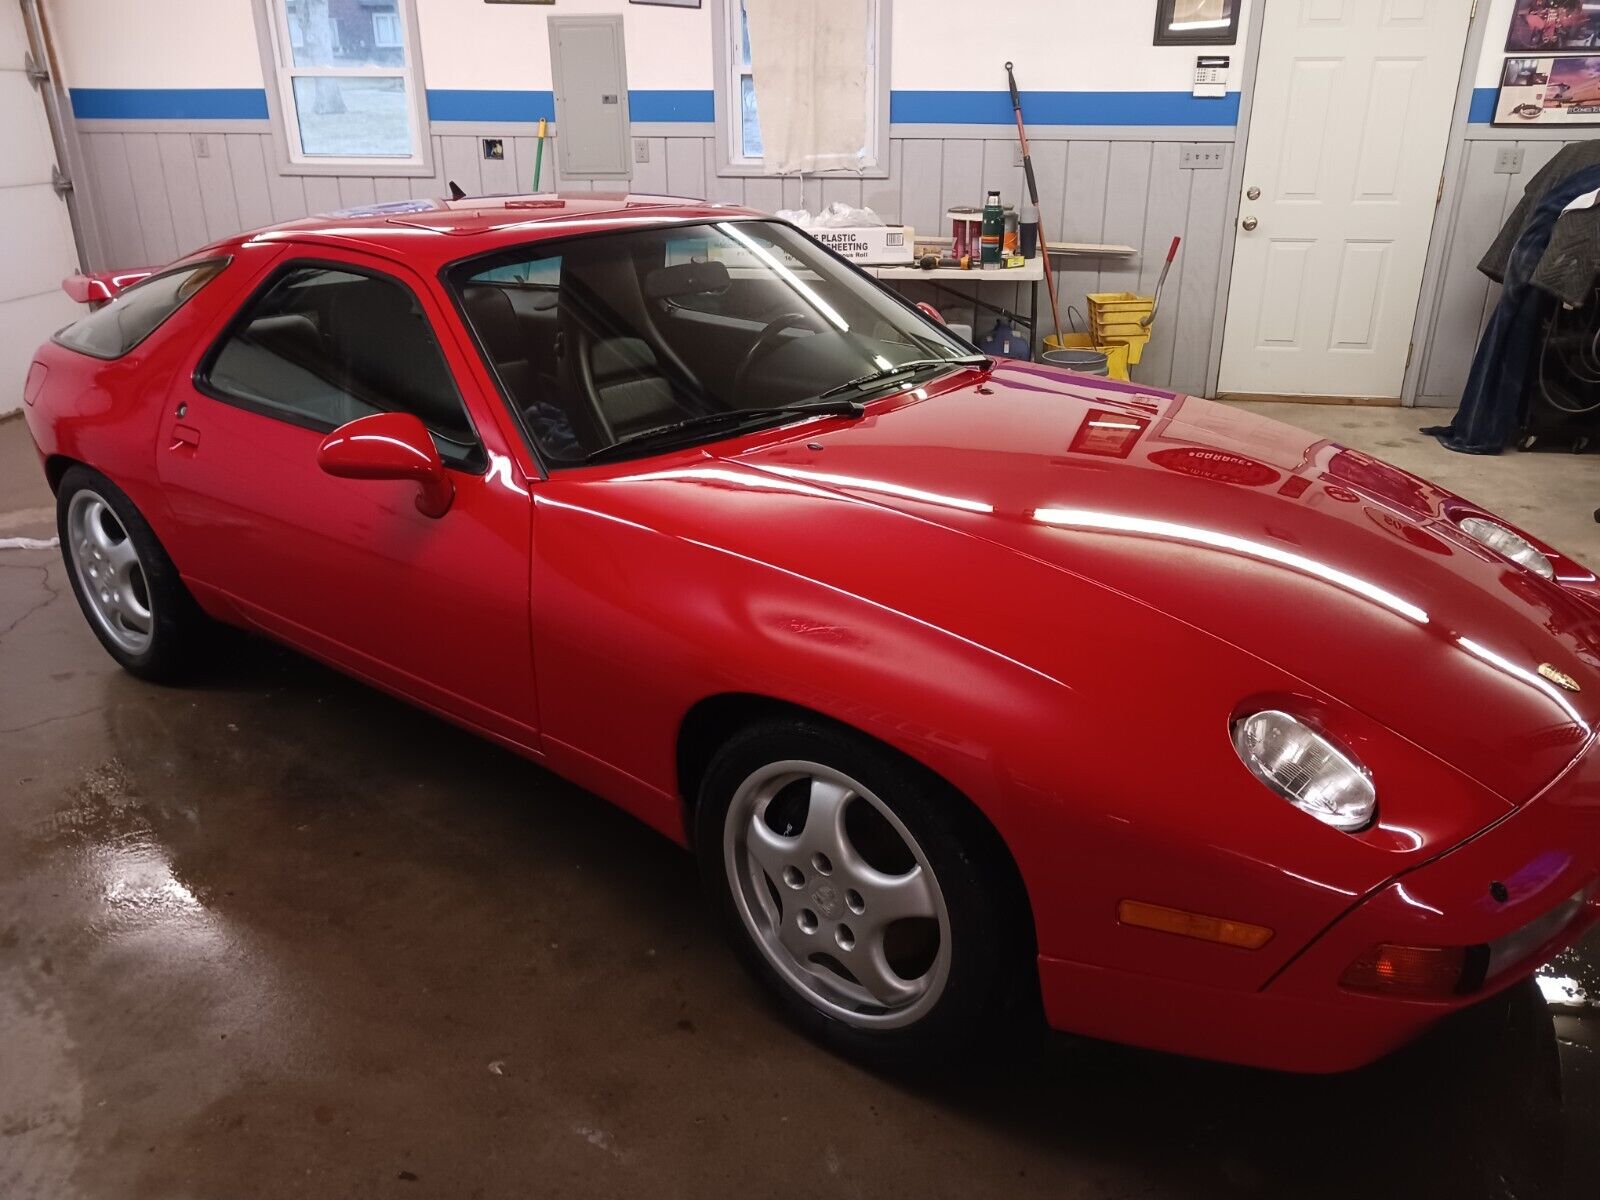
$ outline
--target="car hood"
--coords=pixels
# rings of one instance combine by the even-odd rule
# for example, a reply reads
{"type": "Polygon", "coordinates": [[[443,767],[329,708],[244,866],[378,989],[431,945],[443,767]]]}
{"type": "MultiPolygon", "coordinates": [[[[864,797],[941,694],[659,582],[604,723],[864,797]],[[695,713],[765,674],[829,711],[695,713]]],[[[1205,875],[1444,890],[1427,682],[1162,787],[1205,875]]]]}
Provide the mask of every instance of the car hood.
{"type": "MultiPolygon", "coordinates": [[[[1509,563],[1462,535],[1449,516],[1457,497],[1357,451],[1227,405],[1013,363],[986,374],[967,372],[873,405],[863,420],[729,454],[729,462],[932,521],[1089,580],[1227,642],[1367,715],[1518,805],[1534,795],[1581,751],[1600,713],[1600,612],[1569,588],[1509,563]]],[[[1182,686],[1182,664],[1165,664],[1172,686],[1182,686]]]]}

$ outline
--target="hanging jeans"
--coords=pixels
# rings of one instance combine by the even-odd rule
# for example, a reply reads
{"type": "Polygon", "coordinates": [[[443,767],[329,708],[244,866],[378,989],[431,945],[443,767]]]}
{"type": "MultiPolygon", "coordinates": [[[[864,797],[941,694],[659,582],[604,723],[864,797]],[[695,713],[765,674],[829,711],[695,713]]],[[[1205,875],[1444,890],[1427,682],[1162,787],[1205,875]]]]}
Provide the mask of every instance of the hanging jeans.
{"type": "Polygon", "coordinates": [[[1434,436],[1448,449],[1464,453],[1499,454],[1511,440],[1519,425],[1528,373],[1537,349],[1543,318],[1555,300],[1529,282],[1550,241],[1558,218],[1569,202],[1600,185],[1600,165],[1575,172],[1546,193],[1529,216],[1510,255],[1501,295],[1479,342],[1459,408],[1449,426],[1423,427],[1420,432],[1434,436]]]}

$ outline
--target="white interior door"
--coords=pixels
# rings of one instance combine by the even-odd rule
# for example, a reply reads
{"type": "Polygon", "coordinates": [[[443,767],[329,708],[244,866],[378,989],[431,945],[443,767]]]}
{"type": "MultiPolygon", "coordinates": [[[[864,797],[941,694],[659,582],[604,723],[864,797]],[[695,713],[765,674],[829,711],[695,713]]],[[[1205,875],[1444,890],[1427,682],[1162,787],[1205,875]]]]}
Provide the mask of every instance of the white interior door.
{"type": "Polygon", "coordinates": [[[23,71],[28,43],[20,5],[14,0],[0,0],[0,248],[0,410],[0,415],[18,409],[27,368],[36,347],[54,331],[77,315],[77,306],[60,290],[61,279],[79,269],[68,207],[51,185],[55,154],[43,102],[23,71]]]}
{"type": "Polygon", "coordinates": [[[1396,397],[1400,396],[1473,0],[1275,0],[1261,7],[1262,30],[1218,388],[1224,393],[1396,397]]]}

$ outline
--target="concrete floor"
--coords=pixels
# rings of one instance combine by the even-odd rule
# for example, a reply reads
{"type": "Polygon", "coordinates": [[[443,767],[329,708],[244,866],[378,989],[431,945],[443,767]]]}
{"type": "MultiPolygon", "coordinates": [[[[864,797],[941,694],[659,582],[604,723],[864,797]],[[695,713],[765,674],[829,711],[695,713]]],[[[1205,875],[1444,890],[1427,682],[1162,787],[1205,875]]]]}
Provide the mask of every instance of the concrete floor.
{"type": "MultiPolygon", "coordinates": [[[[1331,1079],[1280,1077],[1057,1036],[980,1077],[914,1084],[876,1076],[827,1055],[791,1032],[732,961],[699,902],[689,857],[600,802],[514,757],[277,648],[249,641],[201,687],[168,691],[116,671],[83,624],[53,550],[0,549],[0,1197],[183,1200],[218,1197],[853,1196],[1109,1197],[1398,1195],[1572,1197],[1600,1191],[1600,1008],[1547,1004],[1533,982],[1369,1070],[1331,1079]]],[[[1261,406],[1430,475],[1507,513],[1590,563],[1600,563],[1595,460],[1556,455],[1454,456],[1412,433],[1418,416],[1397,410],[1261,406]]],[[[20,422],[0,423],[0,539],[53,534],[49,502],[20,422]]],[[[1546,971],[1600,995],[1600,938],[1592,938],[1546,971]]]]}

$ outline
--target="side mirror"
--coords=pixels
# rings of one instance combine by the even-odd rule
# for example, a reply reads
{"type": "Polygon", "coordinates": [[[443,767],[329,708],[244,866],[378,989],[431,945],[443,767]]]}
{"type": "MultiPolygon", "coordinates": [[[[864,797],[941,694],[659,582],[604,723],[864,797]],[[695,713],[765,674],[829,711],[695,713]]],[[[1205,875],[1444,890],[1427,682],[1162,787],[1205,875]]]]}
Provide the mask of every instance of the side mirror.
{"type": "Polygon", "coordinates": [[[317,454],[318,466],[328,474],[341,478],[384,480],[411,480],[420,487],[415,506],[423,515],[434,518],[443,517],[454,500],[454,486],[423,423],[410,413],[378,413],[349,422],[329,434],[320,444],[317,454]]]}

